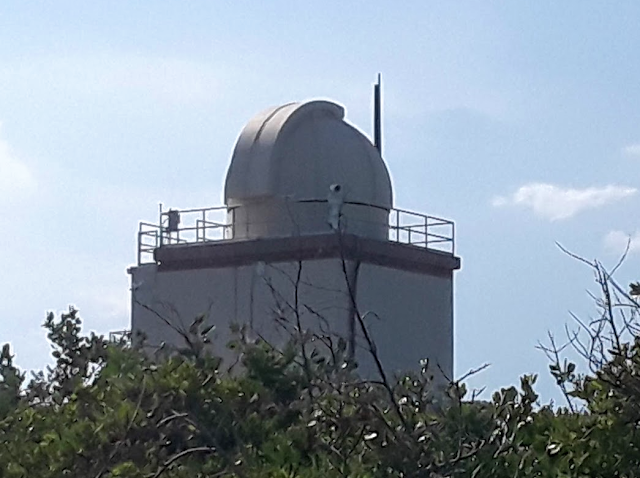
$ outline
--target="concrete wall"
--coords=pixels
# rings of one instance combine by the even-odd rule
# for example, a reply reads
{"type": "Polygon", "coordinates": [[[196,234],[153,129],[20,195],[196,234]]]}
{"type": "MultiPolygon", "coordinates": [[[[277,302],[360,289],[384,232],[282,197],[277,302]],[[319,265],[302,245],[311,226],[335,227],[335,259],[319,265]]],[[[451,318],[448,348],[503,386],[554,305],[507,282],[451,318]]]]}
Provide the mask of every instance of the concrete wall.
{"type": "MultiPolygon", "coordinates": [[[[229,361],[234,357],[225,347],[231,337],[229,329],[232,323],[249,324],[254,331],[254,337],[261,335],[278,347],[289,337],[282,326],[295,324],[296,289],[298,261],[228,267],[166,271],[158,271],[157,265],[143,265],[132,270],[132,330],[144,331],[150,344],[168,343],[178,345],[182,344],[178,334],[163,322],[161,317],[186,330],[198,314],[207,314],[207,323],[216,325],[214,336],[217,354],[229,361]]],[[[357,276],[354,289],[359,309],[376,343],[379,355],[389,374],[410,369],[417,370],[421,359],[429,358],[434,367],[437,363],[449,378],[453,376],[453,313],[451,276],[413,272],[371,264],[346,261],[347,272],[351,279],[357,276]]],[[[366,348],[360,327],[353,321],[351,303],[340,259],[304,260],[298,286],[298,309],[303,328],[342,336],[348,341],[356,330],[356,358],[363,376],[376,377],[376,368],[366,348]]]]}
{"type": "MultiPolygon", "coordinates": [[[[362,263],[359,269],[357,284],[357,297],[358,307],[375,339],[378,353],[389,374],[410,369],[417,370],[421,359],[429,358],[434,375],[438,376],[437,364],[449,378],[453,378],[453,288],[451,278],[423,274],[370,264],[362,263]]],[[[356,342],[360,345],[356,357],[367,369],[374,367],[362,346],[366,345],[360,331],[356,342]]]]}
{"type": "MultiPolygon", "coordinates": [[[[296,287],[298,268],[298,262],[288,262],[205,269],[170,271],[159,271],[155,265],[145,265],[132,269],[132,331],[144,331],[149,344],[156,345],[162,342],[175,345],[182,345],[179,335],[163,322],[163,318],[175,326],[188,329],[194,318],[200,314],[207,314],[206,323],[217,325],[214,334],[216,353],[229,360],[233,356],[225,347],[231,338],[230,329],[231,324],[247,324],[252,328],[254,337],[262,336],[278,347],[289,337],[284,328],[296,324],[296,287]]],[[[298,309],[302,327],[347,336],[350,329],[349,322],[350,300],[347,292],[341,261],[336,259],[303,262],[298,289],[298,309]]],[[[348,262],[348,268],[352,270],[353,264],[348,262]]]]}
{"type": "MultiPolygon", "coordinates": [[[[252,239],[266,237],[288,237],[313,234],[325,234],[333,232],[328,223],[330,207],[326,200],[326,193],[323,202],[299,202],[276,198],[271,200],[263,198],[253,202],[247,201],[230,209],[228,215],[228,222],[233,225],[233,239],[252,239]]],[[[383,209],[361,205],[349,204],[344,204],[341,210],[341,217],[340,221],[342,232],[381,240],[387,240],[389,235],[389,211],[383,209]]]]}

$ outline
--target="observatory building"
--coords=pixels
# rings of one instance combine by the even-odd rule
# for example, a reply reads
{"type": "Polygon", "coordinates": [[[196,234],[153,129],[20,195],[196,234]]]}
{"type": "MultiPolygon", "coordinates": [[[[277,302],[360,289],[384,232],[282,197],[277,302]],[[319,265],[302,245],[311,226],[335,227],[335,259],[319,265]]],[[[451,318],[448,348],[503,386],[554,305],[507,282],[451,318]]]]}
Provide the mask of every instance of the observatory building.
{"type": "Polygon", "coordinates": [[[231,324],[245,325],[250,335],[281,346],[297,324],[323,335],[344,338],[363,375],[376,373],[362,329],[362,322],[375,343],[380,360],[389,373],[418,369],[421,359],[427,359],[453,378],[453,272],[461,266],[454,250],[454,226],[451,221],[394,208],[392,186],[387,168],[379,150],[379,134],[375,145],[357,129],[344,120],[344,107],[326,100],[286,104],[263,111],[248,122],[238,138],[226,176],[223,206],[188,210],[160,210],[158,224],[141,223],[138,235],[138,263],[131,269],[132,333],[143,332],[148,344],[182,344],[178,330],[187,330],[195,317],[204,314],[206,323],[217,326],[210,334],[218,355],[231,360],[232,353],[224,347],[232,337],[231,324]]]}

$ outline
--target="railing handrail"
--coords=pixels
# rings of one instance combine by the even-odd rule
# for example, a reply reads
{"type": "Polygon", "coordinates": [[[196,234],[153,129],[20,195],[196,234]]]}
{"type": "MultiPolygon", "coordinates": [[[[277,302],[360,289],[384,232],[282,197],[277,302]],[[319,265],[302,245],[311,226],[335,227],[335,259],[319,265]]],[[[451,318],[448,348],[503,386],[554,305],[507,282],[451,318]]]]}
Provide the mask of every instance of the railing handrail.
{"type": "MultiPolygon", "coordinates": [[[[167,245],[220,241],[234,238],[234,224],[227,222],[229,213],[233,214],[236,207],[214,206],[203,208],[178,209],[160,210],[158,224],[140,221],[138,232],[138,264],[154,262],[153,258],[149,261],[145,261],[157,248],[167,245]],[[228,216],[222,221],[211,220],[207,215],[222,212],[228,216]],[[169,230],[171,214],[179,214],[180,221],[169,230]],[[178,223],[183,220],[184,216],[188,216],[187,223],[183,226],[178,223]]],[[[443,218],[397,208],[389,208],[358,202],[345,201],[344,205],[372,207],[386,211],[390,216],[386,226],[390,229],[388,237],[390,241],[428,248],[434,244],[451,244],[448,248],[439,247],[435,249],[452,254],[455,254],[455,222],[443,218]],[[412,222],[403,223],[404,219],[412,222]]],[[[327,203],[326,199],[309,199],[296,201],[300,203],[327,203]]],[[[348,218],[348,220],[360,223],[377,223],[377,222],[348,218]]]]}
{"type": "Polygon", "coordinates": [[[197,212],[203,212],[221,210],[227,211],[230,208],[226,206],[216,206],[212,207],[202,208],[180,209],[170,209],[162,212],[161,214],[164,216],[168,215],[171,211],[176,211],[182,214],[192,213],[197,212]]]}
{"type": "Polygon", "coordinates": [[[413,211],[406,210],[398,208],[392,208],[391,211],[396,211],[400,213],[431,219],[438,220],[436,221],[441,221],[446,224],[453,224],[453,221],[438,217],[424,214],[413,211]]]}

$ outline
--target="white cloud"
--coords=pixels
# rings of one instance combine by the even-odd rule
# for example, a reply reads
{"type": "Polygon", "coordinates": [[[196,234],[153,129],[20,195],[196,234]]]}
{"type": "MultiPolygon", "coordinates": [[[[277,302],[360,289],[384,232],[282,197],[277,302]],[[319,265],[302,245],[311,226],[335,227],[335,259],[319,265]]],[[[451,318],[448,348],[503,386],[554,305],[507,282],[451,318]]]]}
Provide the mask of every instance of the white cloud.
{"type": "Polygon", "coordinates": [[[615,185],[608,185],[600,188],[592,187],[580,189],[566,188],[551,184],[543,183],[532,183],[521,186],[514,194],[507,196],[497,196],[493,198],[492,205],[498,207],[510,205],[528,207],[539,217],[553,221],[570,218],[582,211],[603,206],[636,194],[637,188],[615,185]]]}
{"type": "Polygon", "coordinates": [[[629,253],[640,253],[640,230],[632,234],[629,234],[619,230],[611,231],[605,236],[604,241],[605,248],[612,253],[621,254],[629,247],[629,253]]]}
{"type": "Polygon", "coordinates": [[[635,156],[640,157],[640,143],[636,144],[629,145],[625,147],[622,150],[625,155],[631,156],[635,156]]]}
{"type": "Polygon", "coordinates": [[[13,153],[8,143],[0,135],[0,198],[13,197],[24,195],[33,192],[36,187],[36,180],[29,167],[17,158],[13,153]]]}

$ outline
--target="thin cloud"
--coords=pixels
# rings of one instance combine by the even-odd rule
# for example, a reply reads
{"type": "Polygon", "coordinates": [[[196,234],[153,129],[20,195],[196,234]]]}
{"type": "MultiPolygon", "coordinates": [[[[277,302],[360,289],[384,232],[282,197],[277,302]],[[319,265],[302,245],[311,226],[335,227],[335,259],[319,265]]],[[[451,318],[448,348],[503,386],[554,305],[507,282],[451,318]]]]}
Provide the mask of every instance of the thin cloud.
{"type": "Polygon", "coordinates": [[[627,146],[622,149],[623,154],[630,156],[640,157],[640,143],[635,143],[637,144],[632,144],[627,146]]]}
{"type": "Polygon", "coordinates": [[[536,216],[552,221],[567,219],[585,210],[598,208],[618,201],[631,196],[637,193],[637,188],[615,185],[608,185],[604,187],[592,187],[580,189],[568,188],[546,183],[532,183],[521,186],[514,194],[507,196],[497,196],[493,198],[492,205],[496,207],[503,207],[509,205],[530,208],[536,216]]]}
{"type": "Polygon", "coordinates": [[[192,61],[168,57],[151,57],[127,54],[104,54],[93,57],[73,57],[39,58],[19,64],[5,64],[0,67],[0,82],[19,88],[44,89],[59,94],[71,91],[74,95],[99,96],[130,95],[149,97],[159,101],[181,104],[210,102],[221,98],[220,73],[218,68],[206,63],[192,61]],[[42,78],[46,78],[46,82],[43,86],[42,78]]]}
{"type": "Polygon", "coordinates": [[[0,199],[25,195],[34,191],[36,187],[36,179],[29,167],[15,156],[6,140],[1,135],[1,123],[0,126],[0,199]]]}
{"type": "Polygon", "coordinates": [[[629,234],[619,230],[610,231],[605,237],[604,242],[605,248],[610,252],[617,254],[622,254],[628,249],[629,254],[640,253],[640,230],[632,234],[629,234]]]}

